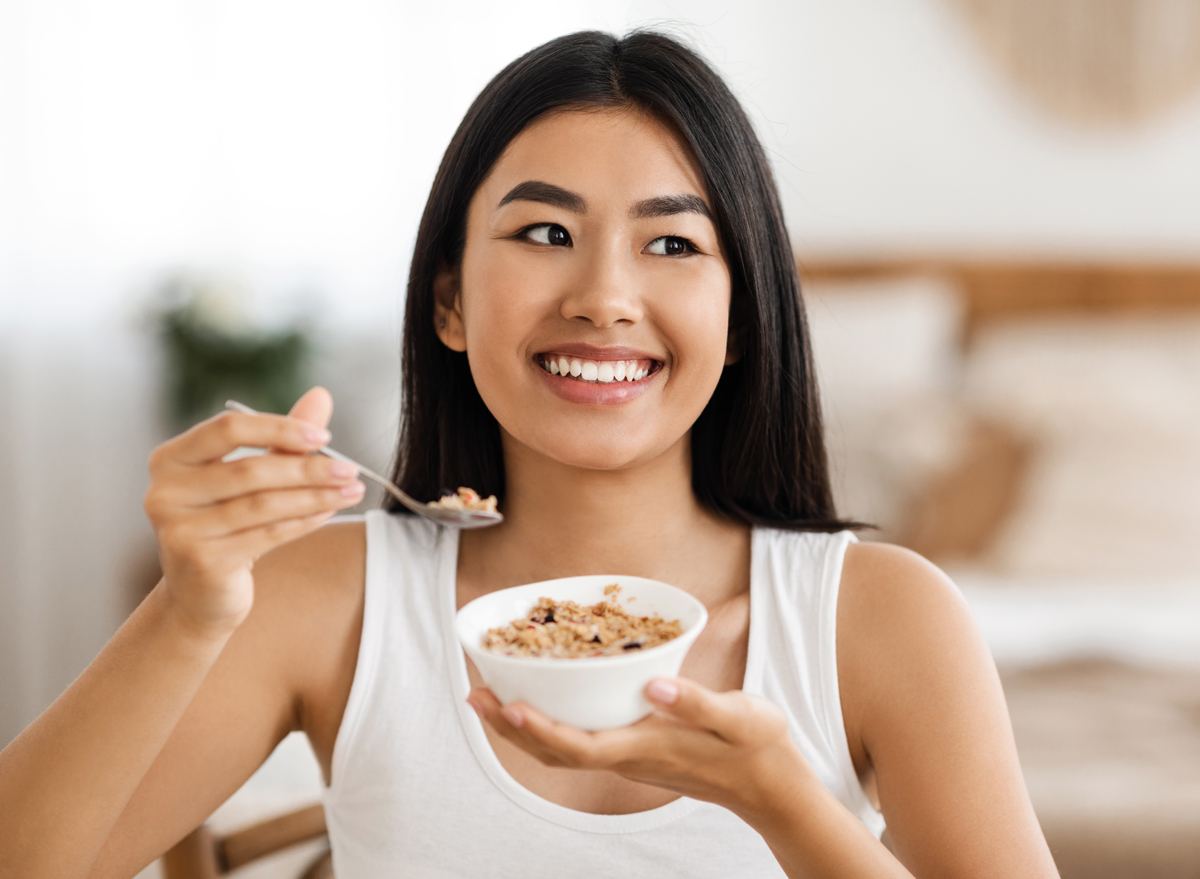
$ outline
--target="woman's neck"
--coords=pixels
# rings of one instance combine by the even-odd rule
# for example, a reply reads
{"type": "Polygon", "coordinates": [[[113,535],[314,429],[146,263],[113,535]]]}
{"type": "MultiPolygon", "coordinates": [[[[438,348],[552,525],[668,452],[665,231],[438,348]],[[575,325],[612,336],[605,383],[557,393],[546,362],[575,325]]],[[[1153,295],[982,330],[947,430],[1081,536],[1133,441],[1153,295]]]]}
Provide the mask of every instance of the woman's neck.
{"type": "Polygon", "coordinates": [[[718,517],[698,502],[692,488],[689,436],[684,436],[675,446],[648,462],[617,471],[574,468],[541,456],[524,447],[506,446],[505,523],[494,528],[463,532],[459,560],[459,584],[474,595],[528,582],[582,574],[625,574],[660,579],[689,590],[707,604],[717,603],[748,588],[749,528],[718,517]]]}

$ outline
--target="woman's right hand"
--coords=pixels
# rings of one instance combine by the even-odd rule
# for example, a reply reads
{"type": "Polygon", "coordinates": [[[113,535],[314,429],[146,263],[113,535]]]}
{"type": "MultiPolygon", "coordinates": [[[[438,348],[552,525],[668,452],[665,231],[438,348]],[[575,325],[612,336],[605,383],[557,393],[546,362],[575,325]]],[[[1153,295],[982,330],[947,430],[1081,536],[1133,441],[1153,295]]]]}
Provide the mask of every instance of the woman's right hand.
{"type": "Polygon", "coordinates": [[[317,386],[302,396],[287,416],[222,412],[157,447],[150,456],[150,483],[143,505],[157,535],[164,587],[173,611],[187,628],[202,637],[226,637],[245,619],[253,602],[252,564],[267,551],[313,531],[339,511],[356,505],[365,492],[353,466],[311,453],[330,440],[326,425],[333,410],[330,392],[317,386]],[[226,462],[222,459],[240,446],[267,448],[269,453],[226,462]]]}

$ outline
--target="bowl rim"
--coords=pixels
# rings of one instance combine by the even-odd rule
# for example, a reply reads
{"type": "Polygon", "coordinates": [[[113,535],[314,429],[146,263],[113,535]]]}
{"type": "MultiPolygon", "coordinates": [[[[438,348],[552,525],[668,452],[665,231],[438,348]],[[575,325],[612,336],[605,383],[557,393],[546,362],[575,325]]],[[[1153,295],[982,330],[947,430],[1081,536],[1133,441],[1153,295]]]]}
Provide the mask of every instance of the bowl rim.
{"type": "Polygon", "coordinates": [[[455,632],[461,645],[474,659],[476,654],[487,657],[487,661],[524,666],[578,666],[582,663],[589,665],[617,665],[634,664],[667,648],[690,644],[706,626],[708,619],[707,609],[699,599],[677,586],[649,578],[632,575],[591,574],[555,578],[500,589],[474,599],[455,612],[455,632]],[[666,587],[680,593],[699,608],[700,614],[696,621],[678,636],[666,642],[644,650],[621,655],[570,657],[521,657],[491,652],[478,644],[468,645],[459,626],[464,611],[474,604],[510,590],[584,577],[613,578],[629,580],[634,579],[666,587]]]}

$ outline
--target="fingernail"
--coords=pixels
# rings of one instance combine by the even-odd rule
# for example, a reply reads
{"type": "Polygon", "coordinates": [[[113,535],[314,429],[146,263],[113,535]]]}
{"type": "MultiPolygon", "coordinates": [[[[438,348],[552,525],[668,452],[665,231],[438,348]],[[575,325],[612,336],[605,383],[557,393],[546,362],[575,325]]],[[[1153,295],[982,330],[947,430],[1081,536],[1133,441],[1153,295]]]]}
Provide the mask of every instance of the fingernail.
{"type": "Polygon", "coordinates": [[[303,429],[303,436],[308,442],[317,443],[323,445],[329,442],[331,438],[331,433],[326,429],[314,426],[308,426],[303,429]]]}
{"type": "Polygon", "coordinates": [[[506,706],[501,709],[502,716],[514,727],[519,728],[524,724],[524,718],[519,710],[512,706],[506,706]]]}
{"type": "Polygon", "coordinates": [[[362,494],[365,490],[365,484],[361,482],[356,482],[339,489],[339,493],[343,496],[348,497],[353,497],[362,494]]]}
{"type": "Polygon", "coordinates": [[[467,703],[475,712],[482,720],[484,717],[483,711],[480,705],[473,701],[468,699],[467,703]]]}
{"type": "Polygon", "coordinates": [[[677,700],[680,693],[680,689],[678,685],[670,681],[658,679],[651,682],[648,686],[646,691],[648,696],[651,700],[664,705],[673,705],[677,700]]]}
{"type": "Polygon", "coordinates": [[[358,471],[355,465],[347,462],[333,461],[330,465],[330,473],[335,478],[350,478],[356,475],[358,471]]]}

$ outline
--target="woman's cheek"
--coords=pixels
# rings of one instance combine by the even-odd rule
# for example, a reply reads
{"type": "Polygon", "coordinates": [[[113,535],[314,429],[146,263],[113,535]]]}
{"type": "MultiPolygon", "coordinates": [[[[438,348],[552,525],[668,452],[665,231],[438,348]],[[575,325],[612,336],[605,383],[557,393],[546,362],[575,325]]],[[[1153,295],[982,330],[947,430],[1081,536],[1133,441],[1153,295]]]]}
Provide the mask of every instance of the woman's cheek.
{"type": "Polygon", "coordinates": [[[696,285],[680,292],[674,307],[663,313],[661,322],[665,332],[675,340],[681,378],[687,375],[687,385],[714,389],[722,373],[727,350],[729,297],[726,291],[715,285],[696,285]]]}
{"type": "Polygon", "coordinates": [[[471,358],[472,363],[492,370],[524,367],[521,343],[545,316],[553,280],[547,277],[545,268],[521,259],[498,254],[492,259],[480,260],[481,265],[469,272],[470,266],[464,264],[463,305],[469,354],[478,354],[471,358]]]}

